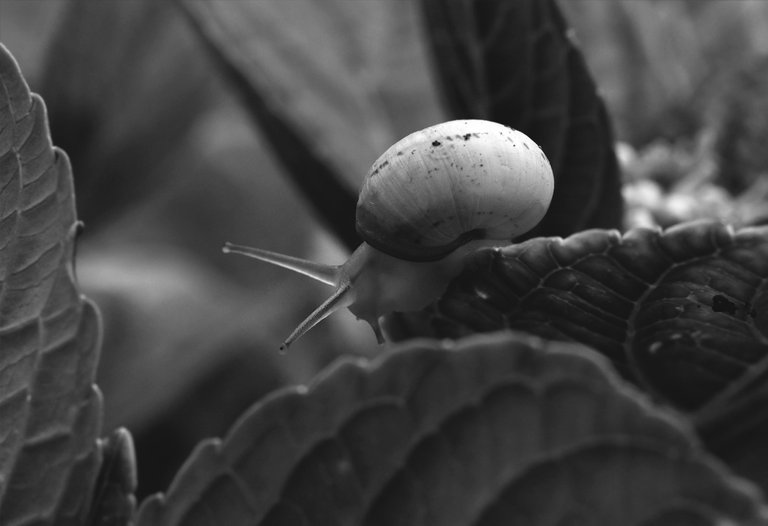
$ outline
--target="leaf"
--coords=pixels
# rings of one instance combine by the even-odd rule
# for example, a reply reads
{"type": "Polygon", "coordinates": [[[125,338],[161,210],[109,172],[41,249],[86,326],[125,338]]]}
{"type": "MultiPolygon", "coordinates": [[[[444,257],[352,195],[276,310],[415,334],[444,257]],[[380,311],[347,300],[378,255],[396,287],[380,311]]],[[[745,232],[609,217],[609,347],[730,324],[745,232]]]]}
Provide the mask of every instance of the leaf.
{"type": "Polygon", "coordinates": [[[765,447],[768,436],[768,420],[765,409],[768,399],[768,390],[765,385],[765,364],[763,364],[761,375],[762,385],[760,390],[735,399],[727,398],[720,403],[711,403],[702,411],[696,414],[693,422],[699,435],[706,445],[708,450],[728,464],[730,469],[758,485],[764,493],[768,492],[768,452],[765,447]]]}
{"type": "Polygon", "coordinates": [[[663,231],[636,229],[621,235],[615,231],[590,230],[565,238],[538,238],[500,249],[478,251],[441,299],[420,314],[394,315],[389,321],[390,334],[396,339],[421,335],[458,337],[465,334],[509,328],[522,330],[545,337],[582,342],[605,354],[626,377],[675,406],[689,410],[698,409],[755,368],[763,368],[768,352],[768,227],[733,230],[715,222],[686,223],[663,231]]]}
{"type": "Polygon", "coordinates": [[[356,190],[362,174],[391,143],[393,138],[387,118],[381,114],[381,106],[377,101],[379,82],[370,82],[371,77],[382,73],[367,70],[372,56],[371,44],[380,38],[375,32],[377,23],[387,24],[391,12],[410,17],[408,10],[395,7],[380,6],[373,2],[351,3],[345,0],[332,0],[319,4],[310,0],[243,2],[184,0],[182,4],[200,33],[228,63],[217,65],[236,68],[249,84],[247,97],[254,96],[264,100],[289,125],[299,132],[313,153],[321,153],[350,189],[356,190]]]}
{"type": "Polygon", "coordinates": [[[100,459],[96,441],[101,425],[101,397],[93,382],[100,337],[100,323],[95,306],[78,294],[74,279],[73,256],[76,219],[70,166],[66,154],[51,145],[44,104],[38,96],[31,94],[11,54],[0,45],[0,407],[0,522],[4,524],[81,524],[87,510],[100,459]]]}
{"type": "MultiPolygon", "coordinates": [[[[351,221],[356,204],[354,193],[346,187],[334,168],[318,152],[314,151],[307,140],[283,118],[266,97],[255,88],[245,72],[235,65],[235,60],[228,57],[221,46],[217,45],[214,37],[203,21],[212,19],[203,15],[195,15],[196,10],[189,9],[190,17],[224,75],[241,94],[250,113],[262,129],[274,152],[296,184],[308,196],[312,196],[311,201],[320,216],[347,247],[352,249],[359,244],[360,240],[351,221]]],[[[187,5],[208,5],[196,3],[187,5]]]]}
{"type": "MultiPolygon", "coordinates": [[[[578,2],[559,2],[575,29],[578,39],[610,108],[618,136],[637,147],[660,141],[680,144],[691,140],[708,125],[715,114],[708,105],[713,102],[718,106],[729,97],[722,89],[739,83],[730,78],[734,70],[763,55],[762,47],[763,29],[768,21],[768,4],[759,1],[737,2],[606,2],[602,0],[582,0],[578,2]]],[[[761,119],[760,114],[750,113],[750,118],[761,119]]]]}
{"type": "Polygon", "coordinates": [[[168,491],[142,503],[137,520],[138,526],[192,524],[335,524],[430,524],[453,525],[586,523],[591,524],[678,524],[684,518],[697,524],[715,524],[717,520],[764,525],[766,514],[753,489],[731,477],[697,446],[680,420],[649,405],[640,395],[616,379],[601,357],[577,345],[549,342],[511,332],[474,337],[454,343],[422,340],[399,347],[373,363],[343,359],[309,386],[281,392],[252,407],[223,441],[211,440],[198,447],[168,491]]]}
{"type": "Polygon", "coordinates": [[[622,204],[618,169],[608,115],[583,59],[555,2],[551,0],[486,1],[468,0],[421,0],[425,25],[432,48],[435,66],[450,113],[456,118],[481,118],[503,123],[525,132],[541,146],[551,162],[556,183],[550,211],[538,227],[526,236],[565,235],[590,227],[617,227],[621,225],[622,204]]]}
{"type": "MultiPolygon", "coordinates": [[[[712,105],[711,113],[715,114],[713,130],[713,149],[718,163],[717,182],[735,195],[753,193],[749,190],[760,188],[760,184],[765,188],[765,170],[768,165],[768,159],[762,141],[768,130],[768,119],[765,111],[768,107],[768,102],[764,94],[768,83],[768,60],[764,55],[747,63],[727,77],[726,81],[721,83],[727,87],[721,89],[712,105]]],[[[760,205],[762,214],[765,214],[764,200],[760,205]]]]}
{"type": "Polygon", "coordinates": [[[170,179],[178,151],[185,146],[195,128],[195,124],[211,105],[215,92],[209,64],[200,58],[200,48],[172,3],[137,0],[129,2],[93,2],[89,0],[76,0],[67,3],[49,49],[40,91],[49,108],[54,141],[67,151],[76,170],[75,181],[78,197],[79,217],[92,229],[114,219],[150,194],[156,194],[170,179]]]}
{"type": "MultiPolygon", "coordinates": [[[[397,21],[415,19],[415,14],[400,4],[330,0],[321,4],[305,0],[286,2],[216,2],[187,0],[180,3],[220,69],[238,93],[288,175],[316,210],[323,221],[349,248],[354,248],[361,242],[355,231],[354,219],[358,188],[370,165],[392,143],[406,133],[400,127],[415,121],[414,116],[427,116],[433,123],[439,110],[429,96],[424,96],[426,80],[413,81],[425,77],[423,65],[414,75],[405,75],[402,83],[382,75],[399,73],[398,66],[388,63],[414,48],[410,26],[397,21]],[[397,32],[406,33],[394,43],[387,41],[397,32]],[[402,117],[403,108],[407,108],[410,116],[402,117]]],[[[409,59],[415,60],[421,55],[417,48],[409,59]]]]}

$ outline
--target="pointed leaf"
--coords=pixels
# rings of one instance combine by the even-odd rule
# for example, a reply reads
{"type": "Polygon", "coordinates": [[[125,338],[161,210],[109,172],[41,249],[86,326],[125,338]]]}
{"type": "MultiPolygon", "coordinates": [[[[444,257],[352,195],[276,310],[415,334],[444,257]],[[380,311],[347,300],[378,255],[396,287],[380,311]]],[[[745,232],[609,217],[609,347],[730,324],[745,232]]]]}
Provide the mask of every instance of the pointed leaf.
{"type": "Polygon", "coordinates": [[[675,405],[688,409],[697,409],[755,368],[762,369],[768,357],[768,227],[743,229],[735,232],[719,223],[702,222],[680,225],[663,232],[640,228],[621,235],[615,231],[589,230],[566,238],[539,238],[501,249],[478,252],[441,300],[421,314],[393,316],[389,323],[392,335],[399,338],[421,334],[454,336],[509,327],[548,337],[582,342],[607,355],[624,375],[675,405]]]}
{"type": "Polygon", "coordinates": [[[101,444],[103,459],[94,491],[93,503],[91,507],[87,524],[91,526],[125,526],[129,524],[135,510],[136,500],[134,494],[136,490],[137,483],[136,462],[133,441],[130,433],[125,428],[117,428],[110,436],[103,440],[101,444]]]}
{"type": "Polygon", "coordinates": [[[549,213],[529,237],[536,235],[565,235],[590,227],[618,227],[621,223],[622,202],[612,134],[605,107],[556,3],[552,0],[483,1],[473,0],[421,0],[426,30],[432,46],[436,68],[450,112],[455,118],[485,118],[520,129],[539,143],[551,162],[556,181],[555,191],[549,213]]]}
{"type": "Polygon", "coordinates": [[[513,333],[477,336],[455,343],[421,340],[398,348],[372,363],[343,359],[308,387],[280,392],[252,408],[223,441],[213,440],[200,445],[167,493],[143,502],[137,521],[138,526],[194,524],[304,524],[323,525],[396,524],[423,525],[516,524],[678,524],[684,518],[699,524],[714,524],[720,520],[743,524],[766,524],[765,511],[752,487],[733,478],[701,451],[679,419],[653,408],[640,395],[619,381],[599,355],[574,344],[553,343],[513,333]]]}
{"type": "Polygon", "coordinates": [[[388,24],[391,16],[414,16],[406,8],[375,2],[349,2],[345,0],[328,0],[320,4],[311,0],[240,2],[197,0],[183,0],[182,4],[197,29],[226,63],[218,65],[235,68],[249,85],[243,95],[260,98],[300,135],[309,151],[329,163],[343,184],[356,192],[362,176],[380,153],[399,137],[393,134],[389,117],[383,114],[378,76],[386,73],[368,69],[377,66],[374,46],[381,38],[379,24],[388,24]]]}
{"type": "Polygon", "coordinates": [[[361,51],[367,35],[357,30],[357,22],[377,7],[367,2],[356,4],[334,1],[322,4],[303,0],[288,2],[205,2],[188,0],[182,4],[218,66],[242,97],[248,109],[286,171],[331,230],[351,249],[360,243],[354,224],[357,190],[363,175],[374,160],[395,138],[382,122],[376,88],[360,77],[364,70],[360,63],[365,61],[361,51]]]}
{"type": "Polygon", "coordinates": [[[76,222],[71,171],[66,154],[51,145],[44,103],[37,95],[31,95],[12,55],[0,44],[0,408],[0,522],[4,524],[82,524],[100,459],[96,441],[101,425],[101,398],[93,383],[101,328],[95,306],[79,295],[74,282],[73,256],[76,222]]]}

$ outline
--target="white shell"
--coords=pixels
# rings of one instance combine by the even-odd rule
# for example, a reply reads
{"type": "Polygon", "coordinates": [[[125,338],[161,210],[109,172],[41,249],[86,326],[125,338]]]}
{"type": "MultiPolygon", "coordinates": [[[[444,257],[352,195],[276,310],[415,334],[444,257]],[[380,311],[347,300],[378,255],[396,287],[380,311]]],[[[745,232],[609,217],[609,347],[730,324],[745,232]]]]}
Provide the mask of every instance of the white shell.
{"type": "Polygon", "coordinates": [[[554,179],[550,164],[540,147],[523,133],[497,123],[481,120],[457,120],[439,124],[411,134],[394,144],[374,163],[364,182],[357,206],[357,231],[367,243],[392,256],[415,261],[439,259],[470,240],[481,239],[509,241],[534,227],[545,215],[553,195],[554,179]]]}

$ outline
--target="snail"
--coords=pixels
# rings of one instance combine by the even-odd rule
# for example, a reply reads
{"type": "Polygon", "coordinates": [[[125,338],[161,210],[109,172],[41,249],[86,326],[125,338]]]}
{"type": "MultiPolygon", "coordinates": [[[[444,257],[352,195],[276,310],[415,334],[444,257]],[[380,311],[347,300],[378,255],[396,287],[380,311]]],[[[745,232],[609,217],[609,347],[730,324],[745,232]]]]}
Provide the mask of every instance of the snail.
{"type": "Polygon", "coordinates": [[[288,337],[281,347],[282,351],[337,309],[346,307],[359,319],[368,321],[380,343],[384,342],[379,317],[390,312],[421,309],[438,297],[461,269],[466,255],[480,247],[507,242],[533,228],[545,215],[553,195],[554,179],[550,164],[540,147],[523,133],[500,124],[482,120],[458,120],[441,123],[410,134],[393,145],[373,164],[364,181],[356,207],[356,230],[364,241],[342,265],[327,265],[247,246],[225,243],[224,252],[241,254],[295,271],[335,287],[334,293],[305,319],[288,337]]]}

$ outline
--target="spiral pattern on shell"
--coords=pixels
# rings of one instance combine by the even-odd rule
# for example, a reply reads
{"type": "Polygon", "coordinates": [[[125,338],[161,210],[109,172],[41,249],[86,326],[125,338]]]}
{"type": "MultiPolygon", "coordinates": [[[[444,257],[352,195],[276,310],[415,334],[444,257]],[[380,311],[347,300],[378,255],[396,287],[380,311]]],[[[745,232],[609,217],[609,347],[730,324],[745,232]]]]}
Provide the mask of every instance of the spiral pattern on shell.
{"type": "Polygon", "coordinates": [[[457,120],[439,124],[411,134],[394,144],[374,163],[366,177],[357,203],[356,220],[358,233],[368,244],[390,255],[406,260],[423,261],[439,259],[469,241],[479,239],[509,241],[533,228],[545,215],[553,195],[554,181],[552,170],[546,156],[537,144],[521,132],[497,123],[481,120],[457,120]]]}

